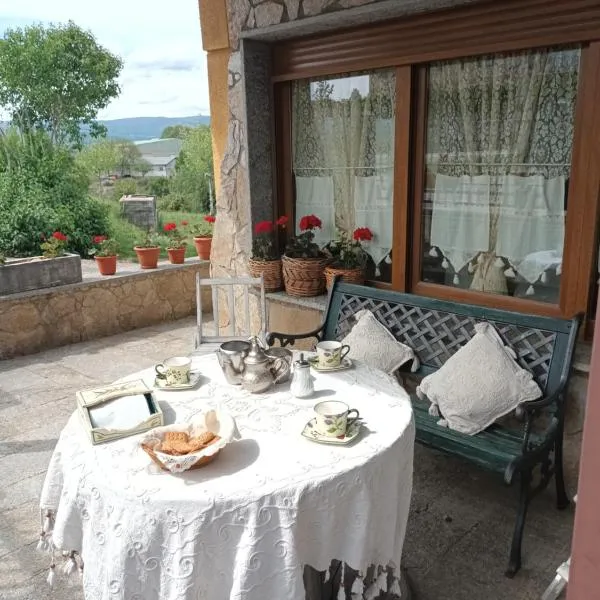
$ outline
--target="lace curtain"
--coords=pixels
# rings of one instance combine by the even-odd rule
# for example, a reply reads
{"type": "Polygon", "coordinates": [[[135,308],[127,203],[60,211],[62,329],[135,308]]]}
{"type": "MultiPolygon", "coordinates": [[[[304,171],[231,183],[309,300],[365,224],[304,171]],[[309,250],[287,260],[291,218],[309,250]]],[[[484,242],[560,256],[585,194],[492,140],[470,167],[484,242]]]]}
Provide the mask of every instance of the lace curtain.
{"type": "Polygon", "coordinates": [[[376,264],[385,258],[392,248],[392,223],[395,80],[393,71],[380,71],[329,79],[315,79],[294,81],[292,94],[293,102],[293,166],[296,188],[296,210],[297,222],[305,214],[315,213],[323,220],[323,227],[316,237],[317,242],[323,245],[336,237],[336,229],[352,232],[356,227],[368,227],[374,232],[374,240],[365,247],[376,264]]]}
{"type": "Polygon", "coordinates": [[[474,289],[506,293],[505,271],[511,266],[533,284],[550,264],[560,268],[564,234],[566,181],[569,177],[580,49],[554,50],[553,49],[435,63],[429,67],[429,98],[426,164],[431,206],[430,245],[439,249],[457,274],[468,263],[473,276],[470,286],[474,289]]]}

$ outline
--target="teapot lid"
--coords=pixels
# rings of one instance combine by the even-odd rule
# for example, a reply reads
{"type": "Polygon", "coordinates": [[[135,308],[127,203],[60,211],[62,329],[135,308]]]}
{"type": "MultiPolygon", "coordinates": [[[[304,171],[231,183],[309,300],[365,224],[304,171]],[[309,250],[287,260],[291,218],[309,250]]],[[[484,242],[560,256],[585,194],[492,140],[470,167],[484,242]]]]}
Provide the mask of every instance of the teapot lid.
{"type": "Polygon", "coordinates": [[[249,351],[247,355],[244,359],[244,363],[256,364],[264,362],[271,360],[270,359],[263,350],[259,340],[256,336],[252,336],[249,340],[251,346],[249,351]]]}

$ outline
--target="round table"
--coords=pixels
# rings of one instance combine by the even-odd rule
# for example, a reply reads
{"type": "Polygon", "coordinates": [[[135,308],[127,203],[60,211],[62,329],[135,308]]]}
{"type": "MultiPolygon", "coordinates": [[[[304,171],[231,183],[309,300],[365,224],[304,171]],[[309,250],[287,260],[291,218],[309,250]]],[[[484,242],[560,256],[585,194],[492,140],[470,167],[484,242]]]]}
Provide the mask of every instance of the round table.
{"type": "MultiPolygon", "coordinates": [[[[84,562],[83,583],[86,600],[180,600],[267,599],[305,600],[303,573],[305,566],[324,572],[335,558],[364,576],[371,565],[381,574],[373,585],[397,591],[399,569],[412,489],[414,425],[409,397],[394,378],[358,362],[350,370],[315,375],[315,396],[309,399],[294,399],[286,382],[262,394],[251,394],[226,382],[214,354],[194,359],[192,368],[204,375],[197,389],[182,391],[154,390],[168,423],[187,421],[209,407],[227,411],[234,416],[242,439],[228,445],[214,462],[202,468],[176,475],[158,470],[139,446],[140,435],[92,446],[76,412],[61,433],[46,476],[40,504],[43,511],[51,511],[53,524],[52,539],[56,549],[78,552],[84,562]],[[336,398],[359,410],[364,422],[360,437],[348,447],[317,444],[299,435],[318,401],[336,398]]],[[[153,385],[153,369],[129,376],[153,385]]],[[[360,593],[365,582],[357,578],[353,592],[360,593]]]]}

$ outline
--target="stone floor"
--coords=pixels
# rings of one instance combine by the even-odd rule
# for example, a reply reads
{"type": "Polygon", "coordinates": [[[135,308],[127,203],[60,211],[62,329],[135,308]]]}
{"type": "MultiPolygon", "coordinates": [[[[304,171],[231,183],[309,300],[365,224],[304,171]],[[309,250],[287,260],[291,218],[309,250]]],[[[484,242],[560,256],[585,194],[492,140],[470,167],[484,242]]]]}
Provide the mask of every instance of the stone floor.
{"type": "MultiPolygon", "coordinates": [[[[188,352],[191,348],[193,320],[187,319],[112,337],[65,347],[0,363],[0,600],[82,600],[80,584],[60,584],[51,595],[45,583],[49,558],[35,550],[39,526],[37,503],[48,461],[60,431],[74,407],[74,390],[108,382],[153,364],[166,356],[188,352]]],[[[404,562],[418,600],[537,600],[553,577],[555,569],[569,554],[573,511],[557,512],[554,507],[554,492],[549,490],[534,500],[527,520],[523,569],[512,581],[503,576],[515,511],[516,489],[507,488],[495,477],[454,459],[417,447],[415,455],[415,474],[412,506],[406,543],[404,562]]]]}

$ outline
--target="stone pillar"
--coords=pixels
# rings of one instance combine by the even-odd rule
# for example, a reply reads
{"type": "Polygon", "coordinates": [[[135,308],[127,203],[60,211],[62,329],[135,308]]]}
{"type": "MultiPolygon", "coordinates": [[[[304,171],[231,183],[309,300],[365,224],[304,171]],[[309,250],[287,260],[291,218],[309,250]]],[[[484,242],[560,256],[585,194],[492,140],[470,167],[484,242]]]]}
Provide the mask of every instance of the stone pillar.
{"type": "Polygon", "coordinates": [[[199,4],[203,49],[207,52],[207,65],[209,85],[209,98],[210,108],[215,188],[217,195],[220,189],[220,166],[225,150],[227,139],[227,130],[229,117],[228,102],[228,65],[230,50],[226,0],[198,0],[199,4]]]}

